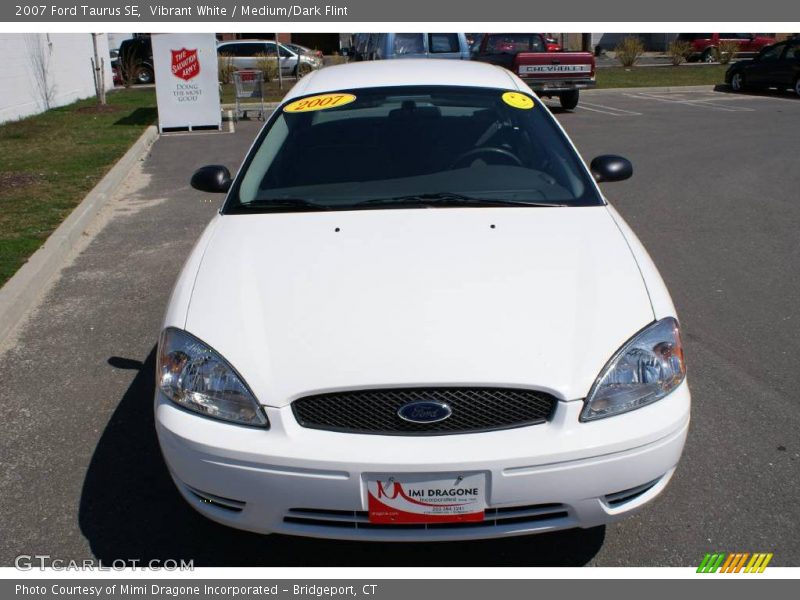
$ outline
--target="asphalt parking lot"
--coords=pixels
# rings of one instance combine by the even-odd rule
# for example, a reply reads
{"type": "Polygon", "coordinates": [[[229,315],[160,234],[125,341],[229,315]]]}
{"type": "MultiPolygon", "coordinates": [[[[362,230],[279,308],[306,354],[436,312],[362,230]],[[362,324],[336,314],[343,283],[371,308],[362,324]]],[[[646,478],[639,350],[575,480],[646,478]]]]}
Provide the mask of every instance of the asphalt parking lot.
{"type": "Polygon", "coordinates": [[[665,493],[639,515],[608,527],[498,540],[439,544],[370,544],[255,535],[228,529],[203,519],[182,501],[169,478],[157,448],[152,416],[154,349],[165,304],[182,261],[222,198],[192,192],[187,178],[197,166],[217,162],[236,168],[260,124],[240,121],[235,132],[165,136],[156,142],[150,156],[106,212],[104,225],[75,257],[0,358],[0,405],[3,409],[3,434],[0,438],[0,565],[10,566],[18,554],[44,554],[65,559],[194,559],[196,566],[309,565],[527,566],[531,565],[692,566],[708,551],[774,552],[773,565],[800,565],[800,412],[796,396],[800,383],[800,283],[797,266],[800,262],[800,171],[797,167],[800,100],[787,95],[740,95],[698,90],[672,92],[621,90],[586,93],[575,113],[554,111],[587,160],[600,153],[617,153],[632,159],[636,173],[631,181],[606,185],[603,190],[644,242],[668,285],[682,320],[694,403],[692,427],[681,465],[665,493]]]}

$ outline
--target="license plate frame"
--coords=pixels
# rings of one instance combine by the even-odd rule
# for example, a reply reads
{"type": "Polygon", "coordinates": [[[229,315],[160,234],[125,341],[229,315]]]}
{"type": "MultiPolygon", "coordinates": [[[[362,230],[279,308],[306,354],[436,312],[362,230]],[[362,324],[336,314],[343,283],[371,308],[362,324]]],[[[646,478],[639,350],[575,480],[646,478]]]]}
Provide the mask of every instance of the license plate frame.
{"type": "Polygon", "coordinates": [[[393,475],[383,474],[369,475],[365,477],[365,483],[368,506],[369,522],[377,524],[417,524],[440,523],[479,522],[484,520],[486,504],[486,474],[474,473],[397,474],[393,475]]]}

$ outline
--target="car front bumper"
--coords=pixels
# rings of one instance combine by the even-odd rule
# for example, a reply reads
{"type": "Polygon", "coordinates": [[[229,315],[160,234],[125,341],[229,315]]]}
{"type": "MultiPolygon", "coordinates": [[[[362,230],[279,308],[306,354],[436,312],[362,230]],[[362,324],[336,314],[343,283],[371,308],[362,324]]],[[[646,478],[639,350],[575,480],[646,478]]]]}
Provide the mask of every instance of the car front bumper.
{"type": "Polygon", "coordinates": [[[578,422],[583,401],[559,402],[553,418],[545,424],[501,431],[456,435],[415,437],[349,434],[303,428],[297,424],[290,407],[266,408],[272,427],[268,430],[232,425],[199,416],[179,408],[157,391],[155,408],[157,432],[164,457],[180,493],[198,512],[222,524],[259,533],[278,533],[340,539],[401,541],[487,538],[602,525],[633,513],[658,495],[667,485],[681,456],[689,424],[690,395],[686,382],[660,402],[625,414],[587,423],[578,422]],[[463,474],[482,472],[486,475],[486,521],[477,524],[387,525],[368,523],[365,482],[368,475],[463,474]]]}

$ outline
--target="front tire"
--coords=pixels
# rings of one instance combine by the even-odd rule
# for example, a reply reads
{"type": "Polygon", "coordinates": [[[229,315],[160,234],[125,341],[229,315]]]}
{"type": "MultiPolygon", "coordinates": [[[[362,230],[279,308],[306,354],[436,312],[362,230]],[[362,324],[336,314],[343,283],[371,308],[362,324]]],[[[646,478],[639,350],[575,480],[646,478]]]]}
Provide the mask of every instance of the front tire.
{"type": "Polygon", "coordinates": [[[798,77],[795,82],[794,85],[794,91],[796,95],[800,96],[800,77],[798,77]]]}
{"type": "Polygon", "coordinates": [[[562,108],[568,110],[572,110],[576,108],[578,104],[579,100],[579,90],[573,90],[571,91],[562,93],[559,96],[560,103],[562,108]]]}
{"type": "Polygon", "coordinates": [[[717,62],[716,58],[716,53],[714,48],[707,48],[702,55],[702,61],[705,63],[712,63],[717,62]]]}
{"type": "Polygon", "coordinates": [[[735,72],[731,78],[731,89],[735,92],[741,92],[745,91],[746,87],[745,81],[744,74],[740,72],[735,72]]]}
{"type": "Polygon", "coordinates": [[[154,74],[152,70],[145,66],[141,66],[136,69],[135,74],[135,79],[136,83],[141,84],[152,84],[154,81],[154,74]]]}

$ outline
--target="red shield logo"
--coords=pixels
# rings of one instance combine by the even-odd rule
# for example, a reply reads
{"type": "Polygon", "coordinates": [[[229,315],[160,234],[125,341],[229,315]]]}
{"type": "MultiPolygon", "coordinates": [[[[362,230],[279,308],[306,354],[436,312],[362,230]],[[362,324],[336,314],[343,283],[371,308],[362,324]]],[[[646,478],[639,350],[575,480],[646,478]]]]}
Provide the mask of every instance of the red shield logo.
{"type": "Polygon", "coordinates": [[[197,49],[190,50],[185,48],[178,50],[171,50],[172,60],[172,64],[171,69],[174,76],[187,81],[197,76],[200,71],[200,66],[198,58],[197,49]]]}

